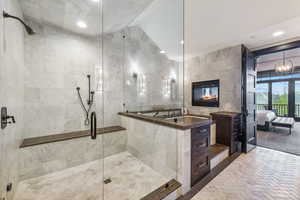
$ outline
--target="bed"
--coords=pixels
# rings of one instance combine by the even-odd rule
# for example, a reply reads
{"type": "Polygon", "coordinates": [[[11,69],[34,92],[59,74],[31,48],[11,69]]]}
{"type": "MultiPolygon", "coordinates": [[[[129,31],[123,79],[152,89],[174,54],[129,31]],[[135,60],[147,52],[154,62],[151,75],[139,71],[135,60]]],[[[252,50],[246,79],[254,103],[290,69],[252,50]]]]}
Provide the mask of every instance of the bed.
{"type": "Polygon", "coordinates": [[[257,126],[258,130],[261,130],[268,131],[270,127],[271,122],[276,118],[276,115],[274,111],[268,110],[261,110],[257,111],[257,126]]]}

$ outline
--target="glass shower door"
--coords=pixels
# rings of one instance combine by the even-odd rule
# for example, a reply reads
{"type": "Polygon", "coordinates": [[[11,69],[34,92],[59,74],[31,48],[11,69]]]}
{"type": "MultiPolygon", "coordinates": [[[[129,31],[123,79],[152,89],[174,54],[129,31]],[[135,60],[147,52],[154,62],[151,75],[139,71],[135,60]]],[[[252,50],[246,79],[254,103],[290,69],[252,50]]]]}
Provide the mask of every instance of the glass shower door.
{"type": "Polygon", "coordinates": [[[162,1],[146,0],[103,0],[103,63],[104,85],[103,90],[104,100],[105,126],[120,126],[126,130],[103,135],[104,149],[104,177],[105,181],[104,190],[104,200],[139,200],[165,184],[172,179],[177,179],[177,134],[176,129],[157,126],[148,122],[143,123],[138,120],[132,124],[127,123],[127,119],[120,116],[119,112],[130,112],[135,111],[140,112],[161,109],[182,109],[183,103],[183,0],[166,0],[162,1]]]}
{"type": "MultiPolygon", "coordinates": [[[[17,124],[23,124],[20,136],[19,162],[18,183],[14,183],[14,188],[17,188],[14,200],[23,200],[27,199],[36,200],[46,199],[55,200],[80,200],[103,199],[103,138],[104,115],[103,111],[102,44],[102,6],[101,1],[83,0],[22,0],[14,2],[20,6],[20,16],[24,16],[25,21],[35,32],[34,36],[24,33],[24,38],[20,37],[20,41],[24,46],[24,57],[23,76],[24,84],[19,99],[23,100],[24,108],[16,117],[17,124]],[[91,139],[90,132],[92,111],[97,115],[97,138],[91,139]]],[[[13,31],[23,31],[22,26],[19,30],[8,31],[9,27],[20,25],[7,20],[7,31],[6,39],[13,31]]],[[[8,47],[15,44],[10,41],[6,41],[8,47]]],[[[8,12],[15,13],[15,9],[8,12]]]]}

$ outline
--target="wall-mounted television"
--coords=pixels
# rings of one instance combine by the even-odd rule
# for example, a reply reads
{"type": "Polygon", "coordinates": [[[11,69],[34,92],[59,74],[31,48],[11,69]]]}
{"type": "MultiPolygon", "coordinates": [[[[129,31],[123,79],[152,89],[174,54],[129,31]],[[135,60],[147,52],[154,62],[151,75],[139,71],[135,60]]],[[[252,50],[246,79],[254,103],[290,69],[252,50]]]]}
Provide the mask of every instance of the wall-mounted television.
{"type": "Polygon", "coordinates": [[[196,106],[215,107],[219,107],[219,95],[220,91],[219,87],[220,81],[218,80],[209,80],[211,81],[193,82],[192,85],[192,106],[196,106]]]}

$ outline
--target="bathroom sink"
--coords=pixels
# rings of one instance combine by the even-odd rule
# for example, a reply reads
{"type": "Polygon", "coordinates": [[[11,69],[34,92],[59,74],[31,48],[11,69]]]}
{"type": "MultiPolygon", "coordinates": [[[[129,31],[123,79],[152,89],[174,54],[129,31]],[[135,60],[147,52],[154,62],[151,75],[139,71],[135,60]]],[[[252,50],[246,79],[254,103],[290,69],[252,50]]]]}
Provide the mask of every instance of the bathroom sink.
{"type": "Polygon", "coordinates": [[[200,122],[204,120],[208,120],[209,119],[204,117],[190,116],[179,116],[181,117],[177,117],[169,118],[165,119],[166,121],[171,122],[183,124],[190,124],[200,122]]]}

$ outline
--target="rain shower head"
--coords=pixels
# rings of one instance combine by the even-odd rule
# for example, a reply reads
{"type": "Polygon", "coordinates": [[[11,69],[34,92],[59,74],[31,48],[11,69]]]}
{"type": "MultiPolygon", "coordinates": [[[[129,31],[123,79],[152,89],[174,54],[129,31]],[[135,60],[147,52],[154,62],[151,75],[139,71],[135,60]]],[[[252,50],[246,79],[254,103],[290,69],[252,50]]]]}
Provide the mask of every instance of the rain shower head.
{"type": "Polygon", "coordinates": [[[27,25],[24,25],[26,30],[29,35],[34,35],[35,33],[33,29],[27,25]]]}
{"type": "Polygon", "coordinates": [[[24,25],[26,32],[30,35],[34,35],[35,33],[31,27],[29,26],[21,19],[19,17],[13,16],[9,14],[4,11],[3,12],[3,17],[6,18],[11,18],[15,19],[19,21],[24,25]]]}

